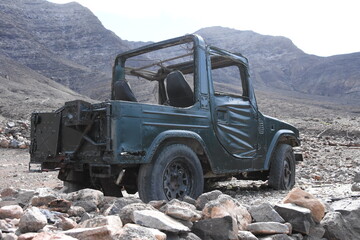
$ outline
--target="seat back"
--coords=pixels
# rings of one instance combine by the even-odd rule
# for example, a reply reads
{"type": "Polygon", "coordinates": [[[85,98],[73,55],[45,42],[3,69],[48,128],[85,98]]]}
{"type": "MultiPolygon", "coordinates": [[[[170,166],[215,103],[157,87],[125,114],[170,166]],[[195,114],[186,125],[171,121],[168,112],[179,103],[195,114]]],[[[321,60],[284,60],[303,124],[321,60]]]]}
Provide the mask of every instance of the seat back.
{"type": "Polygon", "coordinates": [[[177,70],[172,72],[167,75],[166,80],[166,89],[170,105],[176,107],[187,107],[192,106],[195,102],[194,98],[194,94],[189,85],[186,81],[184,76],[181,72],[177,70]]]}
{"type": "Polygon", "coordinates": [[[137,102],[137,100],[130,87],[127,82],[123,80],[118,80],[120,81],[116,81],[114,87],[115,96],[115,100],[119,100],[128,101],[137,102]]]}

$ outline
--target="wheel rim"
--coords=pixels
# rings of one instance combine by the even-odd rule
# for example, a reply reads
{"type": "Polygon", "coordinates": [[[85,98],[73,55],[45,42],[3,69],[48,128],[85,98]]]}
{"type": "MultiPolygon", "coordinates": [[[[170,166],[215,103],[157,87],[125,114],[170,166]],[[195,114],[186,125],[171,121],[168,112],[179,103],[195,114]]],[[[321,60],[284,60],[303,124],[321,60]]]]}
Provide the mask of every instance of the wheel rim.
{"type": "Polygon", "coordinates": [[[169,200],[176,198],[177,199],[183,199],[186,195],[190,195],[191,189],[191,174],[187,166],[180,159],[176,159],[170,163],[166,168],[164,172],[163,179],[163,188],[165,196],[169,200]]]}
{"type": "Polygon", "coordinates": [[[284,176],[283,180],[284,178],[284,183],[287,189],[288,188],[289,188],[291,184],[291,174],[292,176],[291,167],[288,159],[287,158],[284,162],[284,176]]]}

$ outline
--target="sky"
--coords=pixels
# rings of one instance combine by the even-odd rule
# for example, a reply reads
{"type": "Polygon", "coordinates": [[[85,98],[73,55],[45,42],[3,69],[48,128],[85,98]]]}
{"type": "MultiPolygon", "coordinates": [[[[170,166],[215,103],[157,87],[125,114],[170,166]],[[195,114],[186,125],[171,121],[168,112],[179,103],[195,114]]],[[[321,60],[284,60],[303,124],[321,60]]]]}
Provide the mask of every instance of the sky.
{"type": "MultiPolygon", "coordinates": [[[[88,8],[100,19],[104,27],[112,31],[122,39],[132,41],[158,41],[194,32],[204,27],[219,26],[233,28],[239,30],[250,30],[264,35],[283,36],[292,40],[294,44],[306,53],[321,56],[328,56],[356,52],[360,52],[360,0],[354,0],[222,0],[218,1],[210,0],[205,1],[199,0],[186,0],[178,1],[156,0],[76,0],[75,1],[88,8]]],[[[48,1],[61,4],[71,2],[67,0],[48,0],[48,1]]]]}

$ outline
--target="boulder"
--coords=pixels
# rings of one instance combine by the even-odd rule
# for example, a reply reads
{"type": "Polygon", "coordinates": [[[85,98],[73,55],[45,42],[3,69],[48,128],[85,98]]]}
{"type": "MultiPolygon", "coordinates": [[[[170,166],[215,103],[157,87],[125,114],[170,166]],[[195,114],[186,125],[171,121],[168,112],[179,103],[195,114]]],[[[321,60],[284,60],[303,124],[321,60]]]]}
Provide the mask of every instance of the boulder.
{"type": "MultiPolygon", "coordinates": [[[[274,234],[276,235],[272,235],[261,237],[259,237],[259,240],[294,240],[293,238],[285,234],[274,234]]],[[[313,240],[318,240],[316,239],[310,239],[313,240]]]]}
{"type": "Polygon", "coordinates": [[[142,226],[153,228],[170,232],[186,232],[190,231],[190,229],[174,219],[157,210],[139,210],[133,212],[133,222],[142,226]]]}
{"type": "Polygon", "coordinates": [[[252,223],[247,226],[247,230],[256,235],[262,235],[281,234],[291,234],[291,230],[288,225],[277,222],[258,222],[256,223],[252,223]]]}
{"type": "Polygon", "coordinates": [[[285,204],[277,204],[274,208],[285,221],[290,223],[292,226],[294,231],[308,235],[311,227],[311,226],[315,226],[316,224],[313,219],[310,210],[306,208],[289,203],[285,204]]]}
{"type": "Polygon", "coordinates": [[[104,198],[104,194],[101,191],[93,189],[87,189],[82,189],[78,191],[70,193],[66,195],[66,199],[73,202],[77,202],[81,201],[82,202],[90,202],[97,206],[102,202],[104,198]]]}
{"type": "Polygon", "coordinates": [[[217,199],[222,193],[222,192],[218,190],[215,190],[213,191],[201,194],[197,199],[196,202],[196,207],[198,210],[202,210],[206,204],[207,203],[210,201],[217,199]]]}
{"type": "Polygon", "coordinates": [[[252,217],[255,222],[275,222],[284,223],[285,221],[274,209],[269,203],[262,203],[262,204],[254,206],[251,206],[248,210],[252,217]]]}
{"type": "Polygon", "coordinates": [[[14,232],[16,231],[15,224],[12,223],[5,220],[2,220],[1,218],[0,223],[0,230],[4,232],[14,232]]]}
{"type": "Polygon", "coordinates": [[[133,212],[139,210],[156,210],[155,208],[148,204],[142,202],[140,203],[132,203],[125,206],[121,209],[120,208],[119,215],[120,217],[122,222],[124,225],[128,223],[133,223],[133,212]]]}
{"type": "Polygon", "coordinates": [[[231,216],[228,215],[223,217],[206,219],[195,222],[192,228],[192,232],[196,234],[200,239],[215,240],[237,240],[238,238],[238,227],[236,223],[231,216]]]}
{"type": "Polygon", "coordinates": [[[36,191],[37,195],[31,198],[31,205],[34,206],[47,206],[49,203],[57,198],[56,193],[52,190],[48,188],[38,188],[36,191]]]}
{"type": "Polygon", "coordinates": [[[179,240],[201,240],[197,235],[191,232],[186,232],[188,233],[180,233],[179,236],[179,240]]]}
{"type": "Polygon", "coordinates": [[[238,231],[238,239],[241,240],[258,240],[258,238],[252,233],[248,231],[238,231]]]}
{"type": "Polygon", "coordinates": [[[20,218],[23,214],[24,213],[22,208],[18,205],[10,205],[8,206],[4,206],[0,208],[0,219],[11,218],[20,218]]]}
{"type": "Polygon", "coordinates": [[[337,212],[340,212],[342,216],[352,227],[355,232],[360,236],[360,199],[355,200],[353,199],[342,199],[344,200],[337,201],[331,205],[332,209],[337,212]]]}
{"type": "Polygon", "coordinates": [[[325,214],[325,207],[323,203],[319,200],[315,198],[312,194],[306,192],[299,188],[293,188],[283,200],[282,202],[285,203],[292,203],[298,206],[304,207],[310,210],[312,216],[315,221],[315,222],[319,223],[324,216],[325,214]]]}
{"type": "Polygon", "coordinates": [[[77,239],[96,240],[100,240],[98,239],[105,240],[113,240],[116,233],[116,232],[112,227],[107,225],[108,226],[104,226],[93,228],[76,228],[62,232],[64,234],[72,237],[77,239]]]}
{"type": "Polygon", "coordinates": [[[195,206],[191,204],[184,202],[181,201],[177,199],[173,199],[161,208],[160,211],[164,212],[165,214],[180,220],[189,221],[193,222],[201,219],[201,212],[197,211],[195,206]]]}
{"type": "Polygon", "coordinates": [[[69,218],[65,217],[62,215],[59,216],[60,220],[61,221],[57,222],[56,226],[61,229],[63,230],[67,230],[72,229],[76,227],[77,227],[77,223],[73,220],[69,218]]]}
{"type": "Polygon", "coordinates": [[[18,240],[30,240],[34,239],[34,237],[38,235],[38,233],[34,233],[30,232],[29,233],[21,234],[18,238],[18,240]]]}
{"type": "Polygon", "coordinates": [[[72,217],[82,217],[86,212],[84,208],[80,206],[72,206],[68,209],[70,210],[67,210],[67,214],[72,217]]]}
{"type": "Polygon", "coordinates": [[[111,204],[111,205],[104,213],[104,215],[114,215],[119,214],[120,210],[127,205],[131,204],[132,203],[143,203],[140,199],[136,198],[124,197],[123,198],[119,198],[115,200],[115,202],[111,204]]]}
{"type": "Polygon", "coordinates": [[[350,224],[345,220],[340,212],[330,212],[325,215],[325,216],[321,223],[325,230],[324,236],[323,237],[327,239],[336,240],[354,240],[359,239],[359,235],[355,232],[350,224]]]}
{"type": "Polygon", "coordinates": [[[31,232],[36,232],[44,227],[47,223],[47,219],[40,211],[37,207],[33,207],[26,209],[26,210],[23,215],[20,219],[19,225],[19,229],[22,233],[31,232]]]}
{"type": "Polygon", "coordinates": [[[72,202],[68,201],[64,199],[54,199],[48,203],[48,207],[51,211],[55,211],[59,212],[66,213],[68,212],[72,205],[72,202]]]}
{"type": "Polygon", "coordinates": [[[133,224],[126,224],[116,235],[116,239],[137,239],[158,240],[166,240],[167,238],[166,234],[156,229],[144,227],[139,225],[133,224]]]}
{"type": "Polygon", "coordinates": [[[33,238],[30,240],[74,240],[77,239],[63,234],[62,233],[58,233],[42,232],[43,233],[39,233],[33,238]]]}
{"type": "Polygon", "coordinates": [[[104,226],[108,225],[114,227],[112,228],[120,229],[123,225],[121,220],[119,216],[112,215],[110,216],[100,216],[93,218],[91,218],[80,223],[79,226],[83,228],[92,228],[104,226]]]}
{"type": "Polygon", "coordinates": [[[246,230],[247,224],[251,223],[252,219],[250,214],[245,207],[240,204],[237,200],[227,195],[223,194],[217,197],[217,199],[207,202],[202,210],[202,214],[204,219],[213,218],[221,218],[227,216],[232,217],[234,222],[238,225],[238,230],[246,230]]]}

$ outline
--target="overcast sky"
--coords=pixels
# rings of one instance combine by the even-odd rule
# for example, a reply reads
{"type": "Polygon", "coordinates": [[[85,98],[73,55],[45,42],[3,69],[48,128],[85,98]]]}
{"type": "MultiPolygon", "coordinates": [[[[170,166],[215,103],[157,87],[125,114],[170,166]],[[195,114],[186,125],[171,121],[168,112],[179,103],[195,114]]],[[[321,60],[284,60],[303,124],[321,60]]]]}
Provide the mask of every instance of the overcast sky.
{"type": "MultiPolygon", "coordinates": [[[[204,27],[217,26],[229,27],[240,30],[251,30],[264,35],[283,36],[290,38],[295,45],[307,53],[322,56],[327,56],[355,52],[360,52],[360,0],[231,0],[209,1],[191,0],[174,1],[162,0],[75,0],[92,11],[100,20],[106,28],[114,32],[124,40],[137,41],[157,41],[192,33],[204,27]]],[[[72,1],[66,0],[48,0],[57,3],[66,3],[72,1]]]]}

